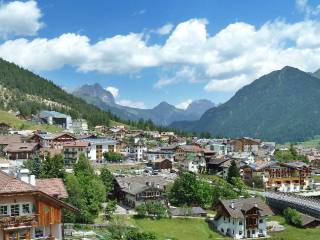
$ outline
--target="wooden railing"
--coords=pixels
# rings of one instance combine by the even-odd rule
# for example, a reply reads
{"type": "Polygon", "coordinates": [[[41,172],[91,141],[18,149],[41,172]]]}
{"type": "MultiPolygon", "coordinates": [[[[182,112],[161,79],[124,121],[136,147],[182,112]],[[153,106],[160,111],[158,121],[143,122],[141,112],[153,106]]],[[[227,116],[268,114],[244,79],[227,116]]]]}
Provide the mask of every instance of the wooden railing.
{"type": "Polygon", "coordinates": [[[32,214],[34,215],[15,216],[0,216],[0,228],[15,227],[25,226],[29,226],[36,225],[38,222],[38,215],[36,214],[32,214]]]}

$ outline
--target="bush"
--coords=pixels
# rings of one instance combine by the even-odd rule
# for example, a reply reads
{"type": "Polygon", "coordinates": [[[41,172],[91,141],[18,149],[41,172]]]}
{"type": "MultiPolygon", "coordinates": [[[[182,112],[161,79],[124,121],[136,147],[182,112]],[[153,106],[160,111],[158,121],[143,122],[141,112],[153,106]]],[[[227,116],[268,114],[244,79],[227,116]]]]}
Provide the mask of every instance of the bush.
{"type": "Polygon", "coordinates": [[[286,208],[283,212],[284,217],[287,223],[298,227],[301,227],[302,224],[301,215],[297,210],[290,208],[286,208]]]}

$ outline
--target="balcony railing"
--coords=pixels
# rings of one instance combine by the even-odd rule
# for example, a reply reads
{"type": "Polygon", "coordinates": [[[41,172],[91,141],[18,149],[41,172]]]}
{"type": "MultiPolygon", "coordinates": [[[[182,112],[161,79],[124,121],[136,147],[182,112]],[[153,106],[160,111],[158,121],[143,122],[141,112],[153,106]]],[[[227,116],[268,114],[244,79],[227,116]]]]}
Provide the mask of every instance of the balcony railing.
{"type": "Polygon", "coordinates": [[[26,226],[30,226],[34,225],[38,223],[38,215],[36,214],[32,214],[34,215],[15,216],[0,216],[0,228],[15,227],[26,226]]]}

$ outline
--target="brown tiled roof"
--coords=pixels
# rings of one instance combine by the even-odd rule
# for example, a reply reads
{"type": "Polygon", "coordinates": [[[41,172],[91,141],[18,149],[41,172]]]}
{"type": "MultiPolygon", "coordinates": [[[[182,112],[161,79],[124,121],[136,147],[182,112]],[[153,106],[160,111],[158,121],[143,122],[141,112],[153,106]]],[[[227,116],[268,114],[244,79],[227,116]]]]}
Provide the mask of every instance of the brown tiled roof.
{"type": "Polygon", "coordinates": [[[11,176],[0,170],[0,194],[3,193],[11,193],[26,192],[30,192],[35,191],[38,189],[36,187],[30,184],[28,184],[22,181],[11,176]]]}
{"type": "Polygon", "coordinates": [[[74,141],[72,142],[67,142],[62,145],[65,147],[88,147],[89,143],[85,141],[74,141]]]}
{"type": "Polygon", "coordinates": [[[34,151],[38,144],[39,143],[10,143],[5,147],[3,151],[6,152],[30,152],[34,151]]]}
{"type": "Polygon", "coordinates": [[[177,148],[181,149],[186,152],[203,152],[203,149],[200,147],[196,145],[182,145],[177,148]]]}
{"type": "Polygon", "coordinates": [[[254,198],[241,199],[225,200],[220,200],[220,202],[224,207],[225,209],[232,218],[242,218],[244,217],[244,213],[256,206],[259,210],[260,216],[268,216],[273,215],[273,213],[269,206],[259,198],[258,197],[254,197],[254,198]],[[232,205],[233,203],[233,207],[232,209],[232,205]]]}
{"type": "MultiPolygon", "coordinates": [[[[54,202],[60,206],[68,209],[74,211],[78,211],[76,208],[60,200],[56,197],[47,192],[43,191],[45,189],[40,189],[40,188],[24,182],[12,176],[11,176],[0,170],[0,196],[13,195],[22,193],[27,193],[32,195],[34,194],[38,195],[39,194],[43,197],[53,202],[54,202]]],[[[63,192],[60,188],[61,193],[63,192]]],[[[58,184],[63,184],[62,182],[58,184]]]]}
{"type": "Polygon", "coordinates": [[[20,143],[22,142],[21,137],[20,135],[0,135],[0,145],[6,145],[12,143],[20,143]]]}
{"type": "Polygon", "coordinates": [[[62,179],[56,178],[53,178],[49,179],[36,179],[36,186],[39,190],[44,192],[48,194],[49,195],[54,196],[58,198],[67,198],[68,196],[68,194],[66,190],[63,182],[62,179]]]}

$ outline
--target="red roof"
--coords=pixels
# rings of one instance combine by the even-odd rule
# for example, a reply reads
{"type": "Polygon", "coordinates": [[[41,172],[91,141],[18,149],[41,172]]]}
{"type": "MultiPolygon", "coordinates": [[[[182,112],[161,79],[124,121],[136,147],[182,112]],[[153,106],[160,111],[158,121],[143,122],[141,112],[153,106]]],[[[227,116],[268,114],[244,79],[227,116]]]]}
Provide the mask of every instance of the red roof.
{"type": "Polygon", "coordinates": [[[65,147],[88,147],[89,145],[89,143],[84,141],[75,141],[71,142],[66,142],[62,145],[65,147]]]}
{"type": "Polygon", "coordinates": [[[58,198],[67,198],[68,196],[68,194],[66,190],[63,182],[62,179],[56,178],[53,178],[49,179],[36,179],[36,186],[39,190],[44,192],[48,194],[49,195],[54,196],[58,198]]]}

